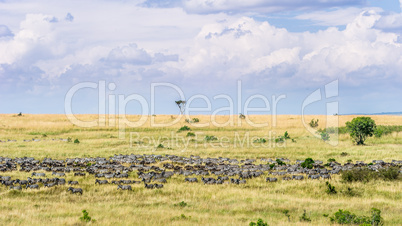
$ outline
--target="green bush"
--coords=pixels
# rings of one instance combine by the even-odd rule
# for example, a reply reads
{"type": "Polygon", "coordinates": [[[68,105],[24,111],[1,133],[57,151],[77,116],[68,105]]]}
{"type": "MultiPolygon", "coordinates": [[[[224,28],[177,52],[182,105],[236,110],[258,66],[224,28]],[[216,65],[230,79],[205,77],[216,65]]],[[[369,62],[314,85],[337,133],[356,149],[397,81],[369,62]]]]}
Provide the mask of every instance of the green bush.
{"type": "Polygon", "coordinates": [[[377,127],[374,132],[374,136],[377,138],[383,137],[382,136],[384,132],[382,128],[378,127],[377,127]]]}
{"type": "Polygon", "coordinates": [[[381,216],[381,211],[375,208],[371,208],[371,217],[365,216],[358,216],[354,214],[349,211],[340,209],[333,215],[335,216],[330,217],[330,221],[335,223],[342,224],[351,224],[370,225],[374,225],[378,226],[384,224],[383,219],[381,216]]]}
{"type": "Polygon", "coordinates": [[[322,132],[321,134],[320,132],[321,138],[323,141],[327,141],[330,140],[330,135],[326,132],[322,132]]]}
{"type": "Polygon", "coordinates": [[[333,158],[330,158],[326,161],[331,162],[335,162],[337,161],[333,158]]]}
{"type": "Polygon", "coordinates": [[[176,204],[174,204],[174,206],[185,207],[188,205],[186,202],[182,201],[176,204]]]}
{"type": "Polygon", "coordinates": [[[204,140],[209,141],[213,141],[218,140],[215,136],[211,136],[207,135],[208,136],[205,136],[204,140]]]}
{"type": "Polygon", "coordinates": [[[369,137],[373,136],[376,126],[375,121],[369,117],[356,117],[358,118],[354,118],[351,122],[347,122],[346,125],[350,134],[350,135],[357,145],[364,145],[365,140],[369,137]]]}
{"type": "Polygon", "coordinates": [[[75,139],[74,142],[75,144],[79,144],[81,142],[77,139],[75,139]]]}
{"type": "Polygon", "coordinates": [[[332,186],[327,180],[326,184],[327,186],[326,193],[329,194],[337,194],[337,192],[334,186],[332,186]]]}
{"type": "Polygon", "coordinates": [[[186,131],[190,131],[191,129],[187,126],[186,125],[182,127],[176,132],[186,131]]]}
{"type": "Polygon", "coordinates": [[[268,226],[268,224],[261,219],[260,218],[256,221],[258,222],[251,222],[250,221],[249,226],[268,226]]]}
{"type": "Polygon", "coordinates": [[[83,214],[83,216],[79,218],[81,221],[86,222],[90,222],[91,221],[91,217],[90,217],[88,212],[84,209],[82,212],[83,214]]]}
{"type": "Polygon", "coordinates": [[[255,143],[266,143],[267,142],[266,139],[262,138],[258,138],[253,141],[255,143]]]}
{"type": "Polygon", "coordinates": [[[309,123],[310,127],[314,128],[318,127],[318,121],[320,120],[316,119],[317,120],[312,119],[309,123]]]}
{"type": "Polygon", "coordinates": [[[245,119],[246,117],[244,114],[240,113],[239,116],[240,119],[245,119]]]}
{"type": "Polygon", "coordinates": [[[399,168],[397,167],[392,167],[385,169],[381,169],[378,171],[379,177],[385,180],[391,181],[396,180],[398,179],[400,175],[399,172],[399,168]]]}
{"type": "Polygon", "coordinates": [[[312,165],[314,162],[315,161],[311,158],[306,158],[304,162],[302,164],[301,162],[301,167],[311,169],[313,168],[313,165],[312,165]]]}
{"type": "Polygon", "coordinates": [[[391,167],[386,169],[382,169],[377,172],[366,168],[367,169],[354,169],[346,171],[342,171],[341,175],[342,181],[347,182],[367,182],[371,180],[378,179],[388,180],[391,181],[400,179],[399,173],[399,169],[396,167],[391,167]]]}
{"type": "Polygon", "coordinates": [[[290,137],[287,131],[286,130],[283,137],[286,139],[290,139],[290,137]]]}
{"type": "Polygon", "coordinates": [[[279,164],[277,165],[283,166],[281,165],[286,165],[286,163],[285,163],[280,159],[276,159],[276,162],[279,164]]]}
{"type": "Polygon", "coordinates": [[[290,210],[286,209],[281,212],[287,217],[289,222],[290,222],[290,216],[289,211],[290,210]]]}
{"type": "Polygon", "coordinates": [[[301,215],[299,219],[300,221],[311,222],[311,218],[307,216],[306,211],[305,209],[302,215],[302,217],[301,215]]]}
{"type": "Polygon", "coordinates": [[[339,155],[343,156],[347,156],[350,155],[346,152],[343,152],[339,155]]]}
{"type": "Polygon", "coordinates": [[[159,148],[165,148],[163,144],[160,144],[156,147],[159,148]]]}
{"type": "Polygon", "coordinates": [[[195,135],[195,133],[189,132],[188,132],[186,136],[187,137],[194,137],[195,135]]]}
{"type": "Polygon", "coordinates": [[[196,123],[198,123],[200,121],[199,118],[193,118],[193,122],[196,123]]]}
{"type": "Polygon", "coordinates": [[[179,215],[181,216],[176,216],[171,218],[171,220],[190,220],[191,218],[191,216],[186,216],[183,214],[179,215]]]}
{"type": "Polygon", "coordinates": [[[279,137],[275,139],[276,144],[277,143],[281,143],[285,142],[285,140],[283,136],[279,136],[279,137]]]}

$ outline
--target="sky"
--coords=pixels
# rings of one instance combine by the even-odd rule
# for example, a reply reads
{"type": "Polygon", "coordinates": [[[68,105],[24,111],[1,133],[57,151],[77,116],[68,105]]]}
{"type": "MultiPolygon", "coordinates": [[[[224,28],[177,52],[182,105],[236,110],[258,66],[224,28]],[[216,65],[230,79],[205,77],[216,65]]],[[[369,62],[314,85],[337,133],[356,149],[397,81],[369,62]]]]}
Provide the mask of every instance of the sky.
{"type": "Polygon", "coordinates": [[[0,113],[64,114],[70,112],[76,114],[115,113],[138,114],[179,114],[175,100],[187,100],[188,114],[238,114],[243,112],[258,114],[331,114],[402,112],[402,0],[180,0],[103,0],[93,1],[63,0],[0,0],[0,113]],[[308,97],[318,90],[319,96],[312,103],[308,97]],[[336,103],[337,109],[329,108],[330,103],[336,103]]]}

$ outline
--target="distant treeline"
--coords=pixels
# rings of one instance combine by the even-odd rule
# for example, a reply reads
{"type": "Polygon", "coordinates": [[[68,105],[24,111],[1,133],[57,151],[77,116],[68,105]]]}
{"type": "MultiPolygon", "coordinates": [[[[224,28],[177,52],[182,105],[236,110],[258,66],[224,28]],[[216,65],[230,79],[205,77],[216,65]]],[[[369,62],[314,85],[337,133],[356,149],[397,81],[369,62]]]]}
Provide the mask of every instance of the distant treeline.
{"type": "MultiPolygon", "coordinates": [[[[390,134],[393,132],[401,132],[402,130],[402,125],[377,125],[376,131],[382,131],[382,135],[385,135],[390,134]]],[[[326,132],[330,134],[334,134],[336,130],[336,128],[334,127],[330,127],[325,129],[320,129],[319,132],[326,132]]],[[[345,134],[349,132],[345,126],[343,127],[338,127],[338,134],[345,134]]]]}

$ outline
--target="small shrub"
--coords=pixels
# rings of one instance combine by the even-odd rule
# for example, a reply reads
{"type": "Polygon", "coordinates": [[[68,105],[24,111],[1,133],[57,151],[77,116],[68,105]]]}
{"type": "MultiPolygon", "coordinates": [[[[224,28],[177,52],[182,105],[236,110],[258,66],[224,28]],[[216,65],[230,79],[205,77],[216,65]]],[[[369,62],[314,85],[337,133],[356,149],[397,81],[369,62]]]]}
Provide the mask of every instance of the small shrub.
{"type": "Polygon", "coordinates": [[[158,149],[161,148],[165,148],[163,144],[159,144],[157,147],[158,149]]]}
{"type": "Polygon", "coordinates": [[[293,139],[291,139],[293,143],[296,143],[296,140],[292,138],[293,139]]]}
{"type": "Polygon", "coordinates": [[[191,219],[191,216],[186,216],[183,214],[179,215],[181,216],[172,217],[171,220],[187,220],[191,219]]]}
{"type": "Polygon", "coordinates": [[[337,161],[333,158],[330,158],[326,161],[331,162],[335,162],[337,161]]]}
{"type": "Polygon", "coordinates": [[[182,201],[176,204],[174,204],[174,206],[185,207],[188,205],[186,202],[182,201]]]}
{"type": "Polygon", "coordinates": [[[186,125],[182,127],[176,132],[186,131],[190,131],[191,129],[187,126],[186,125]]]}
{"type": "Polygon", "coordinates": [[[283,137],[286,139],[290,139],[290,137],[287,131],[286,130],[283,137]]]}
{"type": "Polygon", "coordinates": [[[391,167],[386,169],[382,169],[377,172],[366,168],[367,169],[354,169],[346,171],[342,171],[341,175],[341,179],[345,182],[366,182],[377,179],[383,179],[381,180],[391,181],[398,180],[400,179],[399,170],[397,167],[391,167]]]}
{"type": "Polygon", "coordinates": [[[205,136],[204,140],[209,141],[213,141],[218,140],[215,136],[211,136],[207,135],[208,136],[205,136]]]}
{"type": "Polygon", "coordinates": [[[348,156],[348,153],[347,152],[343,152],[339,155],[344,156],[348,156]]]}
{"type": "Polygon", "coordinates": [[[256,221],[258,222],[251,222],[250,221],[249,226],[268,226],[268,224],[261,219],[260,218],[256,221]]]}
{"type": "Polygon", "coordinates": [[[350,159],[349,160],[348,158],[347,163],[352,163],[354,161],[350,159]]]}
{"type": "Polygon", "coordinates": [[[365,216],[358,216],[354,214],[349,211],[340,209],[333,215],[335,216],[330,217],[330,221],[333,222],[340,224],[350,224],[371,225],[382,225],[384,224],[383,219],[381,216],[381,212],[379,209],[373,208],[371,210],[371,217],[365,216]]]}
{"type": "Polygon", "coordinates": [[[269,165],[271,170],[272,169],[275,167],[275,163],[273,163],[269,165]]]}
{"type": "Polygon", "coordinates": [[[81,142],[77,139],[75,139],[74,142],[74,144],[79,144],[81,142]]]}
{"type": "Polygon", "coordinates": [[[188,132],[186,136],[187,137],[195,137],[195,133],[189,132],[188,132]]]}
{"type": "Polygon", "coordinates": [[[90,217],[88,212],[85,210],[82,211],[83,215],[83,216],[79,218],[81,221],[86,222],[90,222],[91,221],[91,217],[90,217]]]}
{"type": "Polygon", "coordinates": [[[42,137],[46,138],[47,136],[47,134],[42,134],[42,137]]]}
{"type": "Polygon", "coordinates": [[[352,188],[348,187],[347,188],[344,192],[343,190],[343,193],[344,195],[351,196],[351,197],[358,196],[358,193],[353,190],[352,188]]]}
{"type": "Polygon", "coordinates": [[[283,136],[279,136],[279,137],[275,139],[276,144],[277,143],[281,143],[285,142],[285,140],[283,136]]]}
{"type": "Polygon", "coordinates": [[[311,158],[306,158],[304,162],[302,164],[301,162],[301,167],[311,169],[313,168],[313,165],[312,165],[314,162],[315,161],[311,158]]]}
{"type": "Polygon", "coordinates": [[[320,120],[316,119],[317,120],[312,119],[309,123],[310,127],[314,128],[318,127],[318,121],[320,120]]]}
{"type": "Polygon", "coordinates": [[[377,127],[374,132],[374,136],[377,138],[383,137],[382,136],[384,132],[382,128],[379,128],[377,127]]]}
{"type": "Polygon", "coordinates": [[[72,138],[68,137],[67,140],[67,142],[70,142],[68,143],[72,142],[72,138]]]}
{"type": "Polygon", "coordinates": [[[22,112],[21,111],[18,115],[17,113],[17,116],[22,116],[22,112]]]}
{"type": "Polygon", "coordinates": [[[187,123],[191,123],[193,122],[188,119],[185,119],[185,122],[187,123]]]}
{"type": "Polygon", "coordinates": [[[399,178],[399,168],[395,167],[391,167],[386,169],[381,169],[378,171],[379,177],[385,180],[391,181],[396,180],[399,178]]]}
{"type": "Polygon", "coordinates": [[[281,212],[287,217],[289,222],[290,222],[290,217],[289,210],[286,209],[281,212]]]}
{"type": "Polygon", "coordinates": [[[320,132],[321,138],[324,142],[325,141],[329,141],[330,140],[330,136],[329,133],[325,132],[322,132],[321,134],[320,132]]]}
{"type": "Polygon", "coordinates": [[[276,162],[279,164],[277,165],[283,166],[281,165],[286,165],[286,163],[285,163],[280,159],[276,159],[276,162]]]}
{"type": "Polygon", "coordinates": [[[326,184],[327,186],[326,193],[329,194],[337,194],[337,192],[334,186],[332,186],[327,180],[326,184]]]}
{"type": "Polygon", "coordinates": [[[196,123],[198,123],[200,121],[199,118],[193,118],[193,122],[196,123]]]}
{"type": "Polygon", "coordinates": [[[267,142],[266,139],[262,138],[258,138],[252,142],[257,143],[266,143],[267,142]]]}
{"type": "Polygon", "coordinates": [[[240,119],[245,119],[246,117],[244,114],[240,113],[239,116],[240,119]]]}
{"type": "Polygon", "coordinates": [[[302,215],[303,216],[300,216],[299,220],[303,222],[303,221],[307,222],[311,222],[311,218],[307,216],[306,211],[305,209],[302,215]]]}

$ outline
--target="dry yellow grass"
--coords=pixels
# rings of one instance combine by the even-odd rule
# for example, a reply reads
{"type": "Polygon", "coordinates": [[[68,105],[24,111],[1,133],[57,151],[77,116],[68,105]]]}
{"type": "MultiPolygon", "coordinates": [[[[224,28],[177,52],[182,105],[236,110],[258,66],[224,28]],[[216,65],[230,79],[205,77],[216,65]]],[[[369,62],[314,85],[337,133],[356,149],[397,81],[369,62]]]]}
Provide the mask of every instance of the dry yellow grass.
{"type": "MultiPolygon", "coordinates": [[[[359,215],[369,215],[370,207],[380,208],[387,225],[397,225],[402,223],[400,215],[402,211],[402,183],[378,181],[366,183],[343,184],[337,176],[330,181],[338,191],[345,191],[349,186],[358,192],[357,196],[349,197],[340,192],[332,196],[325,193],[325,185],[323,181],[289,181],[267,184],[263,177],[251,180],[246,185],[221,185],[185,184],[183,175],[171,178],[162,190],[145,190],[142,185],[133,185],[133,192],[117,191],[114,185],[95,186],[93,175],[83,178],[75,178],[70,175],[67,179],[78,179],[85,193],[81,196],[68,194],[66,186],[48,189],[42,188],[38,191],[9,191],[4,186],[0,186],[0,222],[7,225],[26,224],[38,225],[49,224],[82,224],[79,218],[83,209],[87,210],[92,218],[97,220],[92,224],[109,225],[245,225],[260,218],[272,225],[308,225],[298,220],[304,209],[311,215],[312,225],[328,225],[330,220],[322,214],[332,214],[339,209],[346,209],[359,215]],[[289,208],[291,217],[290,224],[282,211],[289,208]],[[187,207],[173,206],[182,201],[188,203],[187,207]],[[180,218],[181,214],[191,218],[180,218]]],[[[249,158],[269,158],[286,157],[293,161],[309,157],[325,161],[331,157],[344,164],[348,159],[367,161],[378,159],[389,161],[395,159],[402,160],[402,133],[396,133],[378,138],[368,138],[366,146],[354,146],[348,135],[340,135],[338,146],[331,146],[316,138],[303,127],[300,115],[278,115],[275,127],[272,116],[248,116],[251,121],[257,123],[268,122],[268,126],[258,128],[247,124],[245,120],[239,121],[238,116],[233,116],[233,125],[218,127],[211,122],[209,126],[197,128],[197,124],[184,123],[184,118],[177,123],[167,127],[151,127],[151,117],[158,123],[166,123],[174,121],[176,116],[165,115],[149,116],[143,126],[126,129],[125,139],[120,139],[117,124],[111,127],[111,121],[106,121],[106,126],[83,128],[74,125],[63,115],[25,115],[21,117],[10,115],[0,115],[0,140],[14,139],[18,142],[0,143],[0,156],[15,157],[31,156],[40,159],[47,157],[55,159],[89,156],[109,157],[115,154],[171,154],[183,156],[198,155],[202,157],[225,157],[242,159],[249,158]],[[258,145],[253,148],[253,137],[273,138],[286,132],[297,141],[279,145],[273,142],[265,147],[258,145]],[[187,132],[175,132],[184,125],[188,125],[197,136],[195,142],[186,137],[187,132]],[[207,143],[203,141],[204,135],[212,135],[224,140],[223,144],[218,142],[207,143]],[[80,144],[76,144],[50,140],[69,137],[80,140],[80,144]],[[134,132],[132,141],[151,141],[151,144],[130,144],[130,132],[134,132]],[[23,139],[39,138],[41,142],[22,142],[23,139]],[[172,149],[155,149],[159,142],[172,149]],[[250,145],[241,143],[248,133],[250,145]],[[347,152],[349,156],[341,156],[340,152],[347,152]],[[178,138],[184,142],[175,142],[178,138]]],[[[402,125],[402,116],[371,116],[378,125],[402,125]]],[[[321,129],[325,125],[326,116],[306,116],[306,122],[318,117],[321,129]]],[[[26,178],[29,174],[17,171],[0,175],[10,175],[17,178],[26,178]]],[[[78,115],[79,120],[91,121],[97,119],[98,115],[78,115]]],[[[344,126],[345,122],[351,120],[356,116],[339,116],[339,125],[344,126]]],[[[230,116],[217,116],[216,122],[222,124],[230,120],[230,116]]],[[[199,118],[201,123],[210,123],[210,116],[193,116],[199,118]]],[[[129,121],[137,122],[140,116],[128,116],[129,121]]]]}

